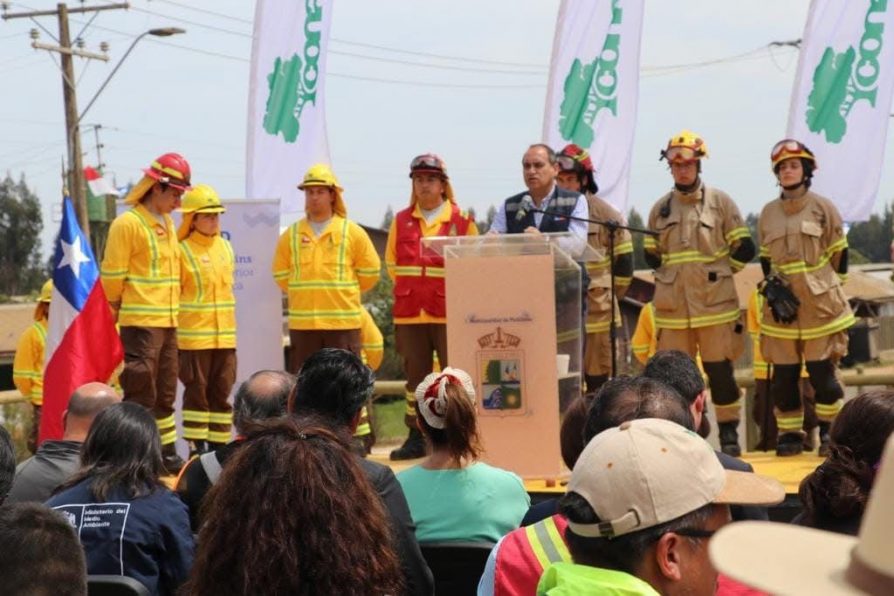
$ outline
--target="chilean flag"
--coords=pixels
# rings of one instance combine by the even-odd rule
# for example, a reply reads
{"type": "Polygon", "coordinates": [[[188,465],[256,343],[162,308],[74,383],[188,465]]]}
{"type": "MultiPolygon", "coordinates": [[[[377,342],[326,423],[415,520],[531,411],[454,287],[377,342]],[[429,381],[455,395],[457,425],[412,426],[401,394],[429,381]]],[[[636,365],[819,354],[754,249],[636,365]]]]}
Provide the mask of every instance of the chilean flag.
{"type": "Polygon", "coordinates": [[[57,238],[53,260],[53,288],[45,353],[44,393],[39,435],[39,441],[60,439],[63,433],[62,416],[71,395],[77,387],[92,381],[107,382],[123,357],[123,350],[113,316],[100,281],[99,268],[91,248],[77,222],[71,200],[66,196],[63,201],[63,213],[61,229],[57,238]]]}

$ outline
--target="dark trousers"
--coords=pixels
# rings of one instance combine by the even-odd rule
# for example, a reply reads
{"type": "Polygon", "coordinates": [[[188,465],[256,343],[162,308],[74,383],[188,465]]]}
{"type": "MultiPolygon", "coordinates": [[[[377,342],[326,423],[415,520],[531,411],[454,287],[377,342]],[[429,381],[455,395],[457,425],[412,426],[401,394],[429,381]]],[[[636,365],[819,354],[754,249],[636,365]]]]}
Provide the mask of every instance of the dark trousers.
{"type": "Polygon", "coordinates": [[[176,439],[174,411],[178,373],[178,353],[176,337],[176,328],[159,328],[126,326],[120,328],[120,335],[124,351],[124,368],[120,375],[120,382],[123,392],[123,400],[138,403],[151,411],[156,418],[163,445],[172,444],[176,439]]]}
{"type": "Polygon", "coordinates": [[[396,348],[403,360],[406,378],[407,418],[415,417],[415,390],[418,385],[433,370],[433,362],[432,353],[436,352],[442,369],[448,366],[446,324],[395,324],[395,336],[396,348]]]}
{"type": "Polygon", "coordinates": [[[315,352],[324,348],[336,348],[348,350],[359,356],[361,352],[361,340],[359,327],[358,329],[331,330],[289,330],[290,338],[290,347],[288,369],[290,373],[297,374],[306,359],[315,352]]]}
{"type": "Polygon", "coordinates": [[[201,350],[179,350],[179,377],[184,386],[183,403],[183,437],[189,440],[208,440],[215,443],[228,443],[231,439],[232,409],[228,401],[228,397],[236,379],[236,349],[205,349],[201,350]]]}

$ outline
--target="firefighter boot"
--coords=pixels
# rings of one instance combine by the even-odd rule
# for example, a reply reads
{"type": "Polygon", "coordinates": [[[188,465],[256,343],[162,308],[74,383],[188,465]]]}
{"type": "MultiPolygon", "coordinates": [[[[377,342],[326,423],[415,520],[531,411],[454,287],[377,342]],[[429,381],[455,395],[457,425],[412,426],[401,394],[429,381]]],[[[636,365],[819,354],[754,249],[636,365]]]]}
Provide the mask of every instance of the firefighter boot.
{"type": "Polygon", "coordinates": [[[187,441],[189,448],[189,456],[191,457],[204,454],[208,452],[209,450],[208,442],[204,440],[190,440],[187,441]]]}
{"type": "Polygon", "coordinates": [[[793,432],[780,433],[777,440],[776,455],[784,457],[798,455],[802,453],[803,449],[803,439],[801,431],[793,432]]]}
{"type": "Polygon", "coordinates": [[[426,447],[424,439],[419,429],[411,426],[408,437],[401,447],[390,452],[390,460],[397,461],[420,458],[426,455],[426,447]]]}
{"type": "Polygon", "coordinates": [[[739,445],[737,429],[738,422],[732,421],[730,422],[723,422],[719,423],[719,438],[721,446],[721,451],[726,454],[738,458],[741,454],[741,449],[739,445]]]}
{"type": "Polygon", "coordinates": [[[819,428],[820,444],[818,454],[821,457],[828,457],[830,453],[830,429],[831,423],[827,422],[819,422],[819,428]]]}
{"type": "Polygon", "coordinates": [[[162,446],[162,457],[164,469],[168,475],[176,476],[184,466],[186,464],[183,460],[177,453],[176,448],[174,443],[170,443],[162,446]]]}

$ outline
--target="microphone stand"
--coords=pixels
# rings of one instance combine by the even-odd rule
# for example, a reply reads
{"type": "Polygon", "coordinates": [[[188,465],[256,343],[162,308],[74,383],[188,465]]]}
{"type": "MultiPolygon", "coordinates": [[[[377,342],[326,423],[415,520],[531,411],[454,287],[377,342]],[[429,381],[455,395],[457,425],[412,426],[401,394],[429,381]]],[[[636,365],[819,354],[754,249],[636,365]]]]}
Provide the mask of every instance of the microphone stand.
{"type": "Polygon", "coordinates": [[[611,378],[615,378],[617,374],[616,354],[617,350],[617,323],[615,315],[615,305],[616,301],[615,290],[615,273],[614,269],[615,253],[615,240],[614,233],[618,230],[622,230],[657,237],[659,233],[653,230],[624,225],[614,220],[601,220],[578,217],[545,209],[529,208],[528,211],[556,217],[600,225],[606,228],[609,233],[609,256],[611,319],[609,328],[611,352],[611,378]]]}

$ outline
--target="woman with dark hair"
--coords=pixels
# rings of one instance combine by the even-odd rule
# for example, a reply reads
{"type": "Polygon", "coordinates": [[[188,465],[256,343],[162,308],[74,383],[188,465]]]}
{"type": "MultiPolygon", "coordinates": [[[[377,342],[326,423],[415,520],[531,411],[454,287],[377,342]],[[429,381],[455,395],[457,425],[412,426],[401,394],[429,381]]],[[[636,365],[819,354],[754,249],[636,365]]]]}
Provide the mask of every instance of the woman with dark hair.
{"type": "Polygon", "coordinates": [[[124,575],[138,580],[154,594],[174,594],[188,575],[193,559],[194,546],[186,505],[159,480],[163,469],[160,438],[155,419],[144,407],[133,403],[117,403],[106,408],[96,416],[81,450],[81,469],[58,489],[47,505],[60,511],[76,529],[86,555],[88,575],[124,575]]]}
{"type": "Polygon", "coordinates": [[[832,425],[830,432],[830,453],[827,459],[812,473],[801,482],[799,496],[804,510],[795,518],[794,523],[829,531],[852,535],[858,534],[863,514],[875,477],[886,440],[894,431],[894,391],[878,390],[865,393],[844,404],[832,425]]]}
{"type": "Polygon", "coordinates": [[[301,594],[398,594],[402,592],[402,574],[382,504],[348,447],[348,440],[312,418],[274,421],[254,432],[229,460],[220,478],[205,498],[196,562],[184,593],[196,595],[301,594]]]}
{"type": "Polygon", "coordinates": [[[530,499],[520,478],[515,474],[477,461],[481,450],[477,427],[474,383],[465,371],[448,367],[441,372],[429,374],[416,389],[417,423],[430,448],[430,454],[422,463],[397,474],[407,499],[416,528],[418,542],[453,541],[496,541],[505,534],[518,527],[530,504],[530,499]]]}

